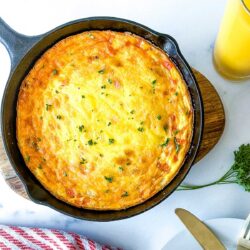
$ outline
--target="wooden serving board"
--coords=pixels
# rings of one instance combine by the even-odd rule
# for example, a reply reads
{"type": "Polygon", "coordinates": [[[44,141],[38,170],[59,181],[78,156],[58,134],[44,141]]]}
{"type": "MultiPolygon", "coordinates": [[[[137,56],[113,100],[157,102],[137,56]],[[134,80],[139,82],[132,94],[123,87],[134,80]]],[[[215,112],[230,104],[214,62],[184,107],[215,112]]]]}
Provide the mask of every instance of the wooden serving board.
{"type": "MultiPolygon", "coordinates": [[[[203,158],[216,144],[220,138],[223,132],[225,123],[225,118],[224,109],[220,97],[215,89],[206,77],[199,72],[194,69],[193,70],[196,78],[200,88],[203,100],[204,108],[204,126],[203,137],[201,145],[197,156],[194,162],[197,162],[203,158]]],[[[3,145],[2,139],[0,136],[0,171],[8,185],[17,193],[23,197],[28,198],[28,196],[22,183],[11,166],[7,158],[3,145]]]]}

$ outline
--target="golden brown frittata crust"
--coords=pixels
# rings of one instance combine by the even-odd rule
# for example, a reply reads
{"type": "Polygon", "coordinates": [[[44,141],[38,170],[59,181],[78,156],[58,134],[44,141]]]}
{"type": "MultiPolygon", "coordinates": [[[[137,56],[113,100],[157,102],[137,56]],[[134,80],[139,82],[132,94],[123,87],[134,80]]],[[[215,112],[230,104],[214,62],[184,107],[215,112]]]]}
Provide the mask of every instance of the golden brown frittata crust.
{"type": "Polygon", "coordinates": [[[46,189],[59,199],[78,207],[99,210],[115,210],[124,209],[142,202],[148,199],[166,186],[178,172],[189,148],[192,136],[193,114],[189,93],[185,83],[176,67],[164,52],[147,41],[133,34],[109,31],[92,31],[79,34],[63,39],[43,54],[23,81],[19,93],[17,107],[17,135],[18,145],[27,166],[46,189]]]}

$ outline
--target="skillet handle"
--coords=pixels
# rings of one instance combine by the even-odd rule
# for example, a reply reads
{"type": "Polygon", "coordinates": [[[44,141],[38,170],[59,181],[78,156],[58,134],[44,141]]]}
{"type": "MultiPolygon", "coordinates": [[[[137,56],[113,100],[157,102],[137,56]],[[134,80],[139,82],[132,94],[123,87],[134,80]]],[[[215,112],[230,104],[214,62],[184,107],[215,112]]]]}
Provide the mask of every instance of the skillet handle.
{"type": "Polygon", "coordinates": [[[19,33],[12,29],[8,24],[4,22],[4,21],[0,16],[0,42],[4,45],[7,50],[11,60],[11,73],[13,70],[17,65],[26,53],[32,48],[35,43],[39,41],[42,37],[42,35],[34,36],[27,36],[19,33]]]}

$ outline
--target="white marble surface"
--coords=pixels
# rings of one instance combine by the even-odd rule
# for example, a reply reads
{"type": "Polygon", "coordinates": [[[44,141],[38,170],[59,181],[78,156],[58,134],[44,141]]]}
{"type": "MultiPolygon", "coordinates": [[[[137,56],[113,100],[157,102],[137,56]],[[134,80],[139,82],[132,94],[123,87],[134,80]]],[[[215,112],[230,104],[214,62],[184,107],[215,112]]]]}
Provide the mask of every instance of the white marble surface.
{"type": "MultiPolygon", "coordinates": [[[[233,161],[233,152],[240,144],[250,142],[250,80],[240,84],[232,83],[223,79],[216,73],[211,60],[213,45],[226,0],[152,0],[148,1],[136,0],[105,1],[99,0],[69,1],[65,0],[57,1],[46,0],[40,1],[25,0],[27,1],[0,0],[0,16],[16,30],[27,35],[40,34],[68,21],[89,16],[114,16],[134,20],[161,32],[169,34],[176,38],[183,53],[190,64],[202,72],[213,82],[221,97],[226,111],[226,124],[225,131],[218,145],[199,163],[194,166],[184,182],[196,184],[205,183],[216,179],[224,173],[231,165],[233,161]]],[[[179,206],[188,209],[203,219],[226,217],[245,218],[250,211],[250,195],[237,185],[216,186],[196,191],[181,191],[175,192],[166,200],[156,207],[145,213],[129,219],[113,222],[100,223],[77,220],[61,214],[41,205],[37,205],[18,196],[8,187],[0,176],[0,223],[28,226],[35,226],[64,229],[81,233],[102,243],[108,243],[128,249],[139,249],[145,250],[161,248],[167,240],[183,227],[174,214],[174,209],[179,206]]],[[[0,90],[1,96],[9,73],[10,61],[6,50],[0,44],[0,90]]]]}

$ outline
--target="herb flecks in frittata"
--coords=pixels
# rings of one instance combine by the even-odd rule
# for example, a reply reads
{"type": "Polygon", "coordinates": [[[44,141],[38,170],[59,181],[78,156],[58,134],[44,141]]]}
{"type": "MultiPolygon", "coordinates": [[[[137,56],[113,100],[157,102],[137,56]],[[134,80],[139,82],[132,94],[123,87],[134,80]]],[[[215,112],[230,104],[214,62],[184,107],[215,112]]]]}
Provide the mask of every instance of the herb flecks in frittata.
{"type": "Polygon", "coordinates": [[[187,87],[177,68],[172,65],[169,58],[164,52],[140,37],[124,32],[102,31],[87,31],[69,37],[48,49],[45,56],[41,58],[33,68],[21,87],[17,110],[17,131],[20,150],[27,166],[40,181],[58,198],[74,206],[85,209],[102,210],[118,210],[137,205],[165,187],[180,168],[189,146],[192,135],[192,108],[187,87]],[[24,157],[30,155],[30,162],[24,157]],[[42,169],[38,168],[40,162],[42,169]],[[174,95],[178,90],[178,96],[174,95]]]}

